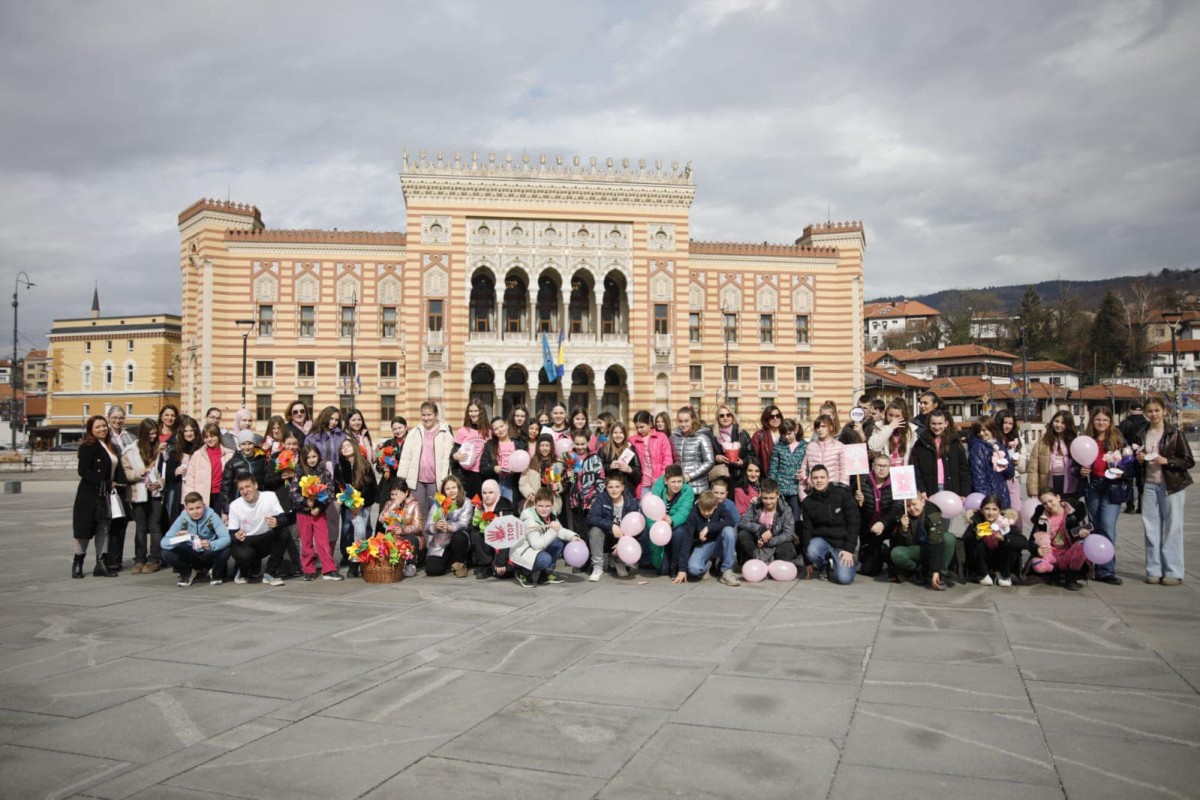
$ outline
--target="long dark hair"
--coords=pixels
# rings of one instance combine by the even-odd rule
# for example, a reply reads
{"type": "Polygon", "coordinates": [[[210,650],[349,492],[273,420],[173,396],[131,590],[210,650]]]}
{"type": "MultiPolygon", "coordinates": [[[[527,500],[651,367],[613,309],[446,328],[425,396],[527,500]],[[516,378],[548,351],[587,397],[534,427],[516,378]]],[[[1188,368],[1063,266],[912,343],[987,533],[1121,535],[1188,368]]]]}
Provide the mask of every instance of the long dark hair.
{"type": "Polygon", "coordinates": [[[164,426],[162,420],[162,414],[167,410],[172,410],[175,414],[175,420],[174,425],[166,430],[170,430],[172,434],[179,430],[180,424],[183,417],[176,405],[172,404],[166,404],[161,408],[158,416],[157,429],[161,431],[164,430],[164,426]]]}
{"type": "Polygon", "coordinates": [[[111,426],[107,430],[107,434],[105,438],[101,439],[94,434],[94,426],[97,421],[102,421],[107,425],[107,420],[105,416],[101,415],[94,415],[87,420],[85,427],[86,432],[81,446],[87,446],[102,441],[112,447],[112,433],[111,426]]]}
{"type": "Polygon", "coordinates": [[[555,450],[554,439],[551,435],[542,433],[538,436],[535,442],[534,449],[531,459],[531,467],[536,467],[539,472],[551,466],[558,458],[555,450]],[[540,446],[543,442],[550,443],[550,456],[543,458],[541,455],[541,448],[540,446]]]}
{"type": "Polygon", "coordinates": [[[1053,415],[1047,425],[1044,433],[1039,442],[1052,452],[1058,437],[1053,428],[1054,420],[1062,418],[1064,425],[1064,430],[1062,436],[1065,447],[1069,449],[1071,443],[1078,434],[1076,429],[1073,415],[1068,410],[1060,410],[1053,415]]]}
{"type": "Polygon", "coordinates": [[[477,398],[471,398],[464,411],[463,423],[462,427],[474,430],[479,433],[486,439],[489,435],[486,411],[481,401],[477,398]],[[472,423],[470,419],[470,410],[473,406],[478,412],[478,422],[472,423]]]}
{"type": "Polygon", "coordinates": [[[307,443],[301,448],[296,471],[297,477],[301,477],[309,475],[315,475],[320,476],[324,469],[324,463],[322,454],[317,446],[312,444],[307,443]],[[310,453],[316,453],[318,457],[318,463],[316,467],[309,467],[308,462],[308,457],[310,453]]]}
{"type": "Polygon", "coordinates": [[[185,415],[177,419],[176,428],[172,438],[178,453],[189,455],[195,452],[202,444],[202,433],[198,421],[192,417],[185,415]],[[196,433],[193,442],[188,442],[184,437],[183,433],[186,428],[190,428],[196,433]]]}
{"type": "Polygon", "coordinates": [[[148,417],[142,420],[137,429],[137,446],[144,465],[148,467],[154,463],[156,455],[158,425],[148,417]]]}
{"type": "Polygon", "coordinates": [[[1011,410],[1005,409],[1001,409],[995,413],[994,418],[1000,431],[999,439],[1005,439],[1000,446],[1008,448],[1008,441],[1004,438],[1008,435],[1003,433],[1005,423],[1010,420],[1014,421],[1013,436],[1018,443],[1016,449],[1019,453],[1022,448],[1022,444],[1020,440],[1019,432],[1016,426],[1015,417],[1011,410]]]}

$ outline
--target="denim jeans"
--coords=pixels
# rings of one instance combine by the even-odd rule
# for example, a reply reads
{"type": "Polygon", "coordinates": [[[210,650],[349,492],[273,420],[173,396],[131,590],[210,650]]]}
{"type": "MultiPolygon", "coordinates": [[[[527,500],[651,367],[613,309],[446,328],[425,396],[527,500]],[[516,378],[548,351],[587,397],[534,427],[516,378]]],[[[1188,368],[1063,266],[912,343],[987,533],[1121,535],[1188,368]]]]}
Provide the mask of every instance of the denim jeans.
{"type": "Polygon", "coordinates": [[[556,538],[549,543],[546,548],[538,553],[535,559],[534,568],[535,573],[553,569],[562,553],[566,543],[561,539],[556,538]]]}
{"type": "Polygon", "coordinates": [[[839,550],[833,547],[824,539],[820,537],[815,537],[810,542],[806,551],[806,556],[809,562],[819,569],[832,562],[832,571],[831,576],[836,583],[844,585],[849,584],[853,581],[856,574],[856,567],[853,563],[848,567],[842,565],[838,558],[839,550]]]}
{"type": "Polygon", "coordinates": [[[173,548],[166,549],[161,551],[163,564],[174,569],[182,576],[190,575],[193,570],[200,570],[211,569],[211,578],[223,580],[227,577],[227,566],[231,551],[230,547],[217,550],[194,551],[190,545],[184,544],[173,548]]]}
{"type": "Polygon", "coordinates": [[[736,539],[736,530],[732,527],[727,527],[721,530],[720,535],[694,547],[686,566],[687,572],[693,576],[700,576],[706,572],[709,564],[719,549],[721,558],[720,567],[722,573],[733,568],[735,561],[736,539]]]}
{"type": "Polygon", "coordinates": [[[367,537],[367,529],[371,512],[365,507],[358,510],[357,514],[352,517],[350,509],[343,509],[340,524],[340,551],[342,562],[350,560],[346,551],[349,546],[367,537]]]}
{"type": "Polygon", "coordinates": [[[1145,536],[1146,572],[1147,576],[1184,579],[1183,522],[1186,492],[1182,490],[1168,496],[1165,484],[1146,482],[1142,496],[1142,518],[1145,536]]]}
{"type": "Polygon", "coordinates": [[[1108,502],[1104,495],[1106,491],[1102,484],[1088,484],[1084,496],[1089,520],[1094,532],[1102,534],[1111,541],[1114,547],[1114,558],[1107,563],[1094,565],[1096,579],[1114,575],[1116,570],[1116,560],[1115,555],[1117,522],[1122,509],[1122,504],[1108,502]]]}

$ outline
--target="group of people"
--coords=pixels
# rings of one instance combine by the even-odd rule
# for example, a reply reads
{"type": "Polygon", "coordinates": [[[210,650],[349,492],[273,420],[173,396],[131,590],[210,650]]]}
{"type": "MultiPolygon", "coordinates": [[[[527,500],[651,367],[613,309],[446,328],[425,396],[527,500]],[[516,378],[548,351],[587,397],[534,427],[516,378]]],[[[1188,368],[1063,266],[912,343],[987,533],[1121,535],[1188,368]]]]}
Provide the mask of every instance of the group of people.
{"type": "Polygon", "coordinates": [[[590,559],[580,568],[591,582],[641,569],[682,582],[712,578],[737,587],[741,565],[751,560],[791,562],[802,575],[849,585],[859,573],[947,589],[952,569],[967,580],[1004,586],[1038,574],[1075,590],[1090,567],[1097,581],[1120,584],[1114,559],[1089,566],[1082,541],[1099,533],[1114,543],[1122,504],[1138,503],[1146,531],[1146,582],[1176,585],[1183,579],[1182,519],[1192,451],[1157,399],[1146,402],[1143,426],[1116,425],[1111,408],[1092,408],[1085,433],[1099,445],[1094,462],[1080,464],[1072,454],[1075,418],[1060,410],[1027,455],[1011,412],[1003,411],[959,428],[938,396],[922,394],[916,415],[903,402],[861,398],[843,425],[835,403],[824,403],[810,430],[772,404],[764,410],[753,433],[741,427],[731,406],[719,405],[711,425],[686,405],[673,416],[637,411],[630,426],[607,411],[596,416],[558,404],[535,415],[520,405],[489,420],[480,401],[470,400],[460,427],[450,428],[433,402],[423,402],[416,426],[399,416],[390,420],[390,437],[376,444],[361,411],[328,406],[315,416],[299,399],[257,433],[249,411],[238,409],[232,430],[223,429],[220,409],[209,409],[202,423],[168,406],[130,432],[120,408],[88,420],[79,455],[80,482],[73,510],[75,549],[72,576],[82,579],[88,544],[94,539],[94,576],[114,576],[124,568],[125,535],[133,526],[133,574],[173,567],[181,587],[202,578],[283,585],[285,578],[338,580],[362,575],[353,547],[373,533],[386,533],[412,548],[404,574],[511,579],[527,587],[564,580],[554,571],[569,542],[584,541],[590,559]],[[519,515],[523,539],[499,550],[486,541],[486,521],[519,515]],[[956,517],[927,499],[946,492],[976,499],[963,531],[951,531],[956,517]],[[893,499],[892,469],[912,466],[918,496],[893,499]],[[865,443],[870,454],[867,474],[848,474],[845,447],[865,443]],[[662,514],[643,518],[647,496],[661,501],[662,514]],[[624,537],[636,537],[638,548],[622,547],[624,537]],[[1023,514],[1022,491],[1035,500],[1023,514]]]}

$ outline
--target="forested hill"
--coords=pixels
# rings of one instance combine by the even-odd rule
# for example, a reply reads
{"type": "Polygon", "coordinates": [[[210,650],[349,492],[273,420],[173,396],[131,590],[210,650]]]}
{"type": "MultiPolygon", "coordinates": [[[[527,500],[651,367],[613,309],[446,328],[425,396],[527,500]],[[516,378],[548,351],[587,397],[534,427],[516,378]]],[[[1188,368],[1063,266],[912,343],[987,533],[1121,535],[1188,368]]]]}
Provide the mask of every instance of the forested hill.
{"type": "MultiPolygon", "coordinates": [[[[1152,294],[1163,292],[1200,292],[1200,269],[1163,269],[1157,272],[1108,278],[1089,281],[1067,280],[1049,280],[1033,285],[1046,305],[1054,304],[1064,293],[1076,296],[1085,310],[1096,310],[1108,291],[1126,289],[1134,282],[1144,283],[1152,294]]],[[[983,287],[977,289],[955,288],[929,294],[875,298],[869,302],[884,302],[904,299],[920,301],[942,311],[948,300],[966,291],[988,293],[996,297],[995,310],[1015,311],[1030,284],[983,287]]]]}

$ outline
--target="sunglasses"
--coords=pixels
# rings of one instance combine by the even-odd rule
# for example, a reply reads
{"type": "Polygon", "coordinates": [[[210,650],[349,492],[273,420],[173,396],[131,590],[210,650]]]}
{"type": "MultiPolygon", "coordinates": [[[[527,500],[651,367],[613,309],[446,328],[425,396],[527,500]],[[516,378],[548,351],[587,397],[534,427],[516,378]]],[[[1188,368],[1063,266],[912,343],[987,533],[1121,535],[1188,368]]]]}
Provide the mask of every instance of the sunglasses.
{"type": "Polygon", "coordinates": [[[305,416],[306,412],[302,410],[294,410],[292,413],[293,416],[305,416]]]}
{"type": "Polygon", "coordinates": [[[733,416],[731,413],[723,412],[718,414],[719,419],[720,418],[730,418],[733,416]]]}
{"type": "Polygon", "coordinates": [[[777,413],[773,413],[768,417],[771,419],[780,419],[782,418],[781,414],[777,413]]]}

